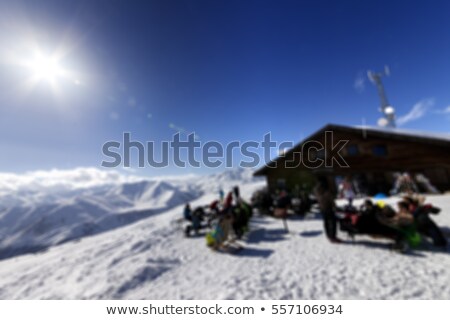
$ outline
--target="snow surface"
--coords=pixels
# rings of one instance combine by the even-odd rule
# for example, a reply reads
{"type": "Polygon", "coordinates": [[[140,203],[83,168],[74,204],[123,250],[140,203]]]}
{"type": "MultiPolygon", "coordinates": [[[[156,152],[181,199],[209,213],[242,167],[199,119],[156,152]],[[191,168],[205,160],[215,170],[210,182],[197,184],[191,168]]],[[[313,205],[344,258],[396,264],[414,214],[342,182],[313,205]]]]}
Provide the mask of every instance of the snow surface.
{"type": "MultiPolygon", "coordinates": [[[[0,261],[0,298],[5,299],[369,299],[450,299],[450,251],[435,251],[431,249],[416,250],[406,255],[393,252],[388,249],[388,242],[364,237],[357,237],[357,243],[331,244],[325,239],[321,220],[312,215],[305,220],[293,219],[288,221],[290,232],[284,233],[282,222],[273,218],[255,215],[251,223],[251,230],[243,244],[246,248],[236,255],[213,252],[206,247],[204,237],[185,239],[175,221],[181,217],[183,203],[156,215],[151,215],[137,222],[91,236],[52,247],[45,252],[24,255],[0,261]]],[[[235,184],[237,178],[243,179],[240,185],[243,196],[248,198],[253,191],[263,185],[262,181],[245,180],[242,173],[233,179],[234,173],[228,173],[220,176],[196,178],[197,185],[203,185],[206,191],[192,202],[193,206],[207,204],[216,197],[219,180],[225,190],[235,184]]],[[[428,201],[444,210],[433,219],[448,233],[450,224],[450,195],[428,197],[428,201]]]]}

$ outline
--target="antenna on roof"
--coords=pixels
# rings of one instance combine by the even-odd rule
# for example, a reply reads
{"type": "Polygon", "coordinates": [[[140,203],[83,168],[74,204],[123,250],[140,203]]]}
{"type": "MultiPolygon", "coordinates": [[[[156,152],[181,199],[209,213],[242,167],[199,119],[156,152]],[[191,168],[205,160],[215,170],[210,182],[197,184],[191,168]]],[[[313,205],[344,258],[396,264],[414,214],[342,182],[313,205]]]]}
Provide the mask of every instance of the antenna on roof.
{"type": "Polygon", "coordinates": [[[384,87],[382,83],[381,78],[390,75],[390,68],[386,65],[382,73],[376,73],[369,70],[367,73],[369,80],[377,86],[379,98],[381,103],[380,110],[384,116],[378,120],[378,125],[383,127],[396,128],[395,121],[395,110],[388,102],[385,92],[384,87]]]}

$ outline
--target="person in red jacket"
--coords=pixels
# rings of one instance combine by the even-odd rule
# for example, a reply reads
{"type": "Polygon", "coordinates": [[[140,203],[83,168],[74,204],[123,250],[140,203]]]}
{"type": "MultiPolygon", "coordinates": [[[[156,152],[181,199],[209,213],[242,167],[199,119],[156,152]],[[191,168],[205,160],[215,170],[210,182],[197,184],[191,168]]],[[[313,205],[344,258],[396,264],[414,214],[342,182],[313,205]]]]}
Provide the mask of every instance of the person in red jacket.
{"type": "Polygon", "coordinates": [[[225,212],[226,211],[228,210],[232,207],[233,197],[233,193],[231,192],[229,192],[226,197],[225,199],[223,208],[225,212]]]}

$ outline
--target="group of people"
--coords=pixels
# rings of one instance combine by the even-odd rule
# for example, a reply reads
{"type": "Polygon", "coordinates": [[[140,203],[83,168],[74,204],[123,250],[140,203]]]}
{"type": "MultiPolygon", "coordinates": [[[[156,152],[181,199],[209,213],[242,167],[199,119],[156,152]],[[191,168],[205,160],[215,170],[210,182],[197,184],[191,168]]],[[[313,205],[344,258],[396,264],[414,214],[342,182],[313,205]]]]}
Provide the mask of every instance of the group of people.
{"type": "MultiPolygon", "coordinates": [[[[338,223],[343,231],[347,231],[352,236],[357,233],[378,236],[384,236],[395,240],[395,245],[402,246],[407,242],[411,247],[419,244],[423,236],[431,238],[436,246],[447,246],[447,240],[434,222],[430,219],[429,214],[438,212],[437,208],[423,204],[424,198],[411,196],[405,196],[397,204],[396,210],[383,202],[374,203],[370,200],[366,200],[359,210],[352,205],[355,195],[350,178],[345,178],[338,187],[338,194],[349,201],[342,209],[336,206],[334,193],[325,177],[319,179],[313,191],[314,197],[307,196],[300,199],[299,203],[308,206],[308,212],[313,203],[317,203],[323,218],[323,223],[326,236],[331,243],[342,243],[341,239],[337,237],[338,223]],[[341,212],[349,215],[344,219],[339,216],[341,212]]],[[[287,231],[287,225],[286,220],[288,213],[293,207],[293,197],[282,189],[274,195],[264,192],[257,192],[252,199],[252,205],[247,204],[241,197],[237,186],[226,194],[220,189],[218,199],[206,206],[193,209],[187,203],[184,210],[184,217],[189,223],[185,230],[186,236],[190,236],[193,231],[197,235],[201,229],[206,228],[206,245],[215,250],[225,250],[236,244],[234,240],[239,239],[249,230],[248,226],[253,210],[253,206],[258,208],[263,214],[265,209],[275,217],[283,219],[287,231]]]]}
{"type": "Polygon", "coordinates": [[[415,175],[414,179],[408,172],[400,173],[398,172],[394,174],[394,184],[392,190],[389,192],[393,195],[401,193],[413,193],[424,192],[428,193],[435,194],[439,193],[439,191],[436,187],[432,185],[428,178],[423,174],[419,173],[415,175]]]}
{"type": "Polygon", "coordinates": [[[225,196],[223,190],[219,190],[219,199],[215,200],[205,207],[199,207],[194,210],[192,210],[189,204],[186,204],[183,215],[186,220],[190,222],[185,231],[186,236],[189,236],[192,230],[198,235],[200,229],[206,228],[210,230],[206,234],[206,243],[209,248],[216,250],[228,250],[233,244],[236,249],[235,239],[241,239],[248,230],[248,225],[253,212],[251,206],[242,199],[240,195],[240,191],[238,185],[225,196]]]}
{"type": "Polygon", "coordinates": [[[380,201],[374,204],[371,200],[366,200],[359,210],[353,206],[353,200],[354,194],[348,180],[344,180],[339,189],[341,196],[348,200],[348,204],[341,208],[336,207],[334,194],[330,189],[325,178],[318,181],[318,183],[314,190],[324,222],[324,227],[327,238],[333,243],[339,243],[343,241],[337,237],[337,226],[339,221],[342,229],[347,232],[352,236],[357,233],[378,236],[384,236],[394,240],[394,248],[404,251],[406,247],[416,247],[422,242],[422,238],[425,237],[432,239],[434,245],[438,247],[447,247],[447,240],[439,228],[428,215],[438,213],[439,209],[424,203],[425,198],[420,196],[415,196],[410,192],[401,198],[397,205],[396,209],[380,201]],[[347,215],[343,218],[336,214],[337,210],[347,215]]]}
{"type": "Polygon", "coordinates": [[[253,207],[257,208],[263,214],[274,215],[275,217],[286,218],[289,210],[298,215],[303,216],[310,211],[311,208],[314,203],[314,199],[311,199],[310,194],[305,186],[301,188],[299,186],[292,191],[294,192],[289,192],[285,189],[279,189],[272,193],[265,189],[259,190],[253,194],[251,201],[253,207]]]}
{"type": "MultiPolygon", "coordinates": [[[[286,219],[290,210],[302,216],[309,212],[313,204],[317,202],[324,221],[324,227],[327,238],[334,243],[342,242],[337,237],[337,219],[335,213],[336,209],[335,204],[335,196],[330,188],[326,179],[323,178],[318,180],[317,184],[313,191],[316,200],[311,198],[308,192],[304,191],[295,196],[291,195],[285,189],[277,190],[273,193],[263,190],[256,192],[253,197],[252,202],[262,213],[270,214],[278,218],[286,219]]],[[[339,189],[340,194],[344,197],[348,199],[350,205],[352,204],[355,194],[352,188],[350,180],[345,179],[339,189]]],[[[287,223],[284,227],[287,228],[287,223]]]]}

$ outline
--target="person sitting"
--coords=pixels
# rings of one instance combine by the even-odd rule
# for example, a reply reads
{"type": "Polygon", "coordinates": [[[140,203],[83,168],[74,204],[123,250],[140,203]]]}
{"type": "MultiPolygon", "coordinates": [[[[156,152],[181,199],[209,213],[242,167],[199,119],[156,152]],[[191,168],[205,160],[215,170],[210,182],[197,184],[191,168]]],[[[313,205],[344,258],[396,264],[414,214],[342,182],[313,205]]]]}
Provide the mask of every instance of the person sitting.
{"type": "Polygon", "coordinates": [[[232,227],[232,223],[233,223],[231,214],[226,214],[220,218],[217,224],[213,230],[206,235],[206,242],[207,246],[214,250],[220,250],[226,248],[227,242],[229,238],[230,231],[232,227]]]}
{"type": "Polygon", "coordinates": [[[205,213],[203,208],[202,207],[198,207],[192,212],[191,212],[189,221],[191,221],[191,225],[186,226],[185,233],[186,237],[189,237],[192,230],[195,232],[195,235],[198,235],[200,229],[201,229],[207,226],[206,225],[202,225],[202,223],[204,219],[205,213]]]}
{"type": "Polygon", "coordinates": [[[248,225],[252,214],[251,207],[246,203],[242,200],[239,200],[238,204],[236,205],[232,211],[233,219],[233,221],[232,226],[237,239],[241,239],[245,232],[247,232],[249,228],[248,225]]]}
{"type": "Polygon", "coordinates": [[[410,210],[410,206],[408,202],[404,201],[400,201],[397,205],[398,205],[398,210],[396,214],[393,218],[392,220],[393,224],[398,226],[400,227],[409,226],[413,224],[414,222],[414,218],[410,210]]]}
{"type": "Polygon", "coordinates": [[[191,208],[189,203],[187,203],[184,208],[183,215],[184,219],[190,221],[192,220],[192,213],[191,208]]]}
{"type": "Polygon", "coordinates": [[[398,229],[402,227],[411,225],[414,223],[414,219],[409,209],[409,205],[406,201],[401,201],[397,203],[398,207],[398,211],[397,212],[391,207],[387,205],[382,205],[379,217],[380,221],[386,225],[390,227],[398,229]]]}
{"type": "Polygon", "coordinates": [[[339,187],[339,190],[341,194],[341,198],[342,197],[348,200],[348,207],[351,208],[353,207],[353,201],[355,197],[355,192],[354,192],[351,179],[348,177],[346,177],[342,182],[339,187]]]}
{"type": "Polygon", "coordinates": [[[214,200],[214,201],[210,203],[209,208],[211,215],[215,216],[219,215],[220,211],[219,207],[220,201],[221,200],[214,200]]]}
{"type": "Polygon", "coordinates": [[[395,243],[393,247],[395,249],[397,249],[403,252],[407,250],[408,247],[417,247],[421,242],[421,237],[416,228],[414,218],[412,214],[409,210],[409,203],[405,201],[401,201],[397,203],[398,207],[398,211],[393,210],[390,206],[384,206],[382,210],[380,221],[389,227],[397,231],[397,234],[395,238],[395,243]]]}
{"type": "Polygon", "coordinates": [[[231,192],[229,192],[226,197],[224,201],[223,207],[223,211],[225,212],[229,212],[231,210],[233,203],[233,193],[231,192]]]}

